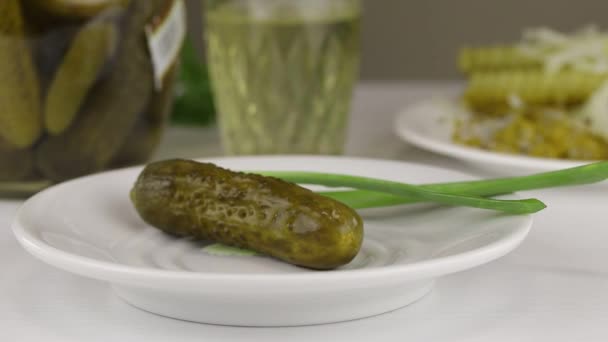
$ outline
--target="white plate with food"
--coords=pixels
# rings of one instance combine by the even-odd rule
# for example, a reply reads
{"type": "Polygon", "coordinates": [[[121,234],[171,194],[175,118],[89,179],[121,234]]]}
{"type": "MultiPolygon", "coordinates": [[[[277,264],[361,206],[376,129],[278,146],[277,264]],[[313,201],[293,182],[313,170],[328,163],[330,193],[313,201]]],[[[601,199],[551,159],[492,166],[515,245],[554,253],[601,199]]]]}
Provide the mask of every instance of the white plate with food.
{"type": "Polygon", "coordinates": [[[529,156],[510,153],[502,153],[464,145],[454,141],[454,133],[459,120],[468,120],[469,115],[459,102],[454,99],[430,99],[425,101],[421,101],[405,108],[395,117],[395,133],[404,141],[422,149],[482,166],[487,166],[507,172],[514,171],[551,171],[583,165],[595,161],[577,160],[569,160],[529,156]]]}
{"type": "MultiPolygon", "coordinates": [[[[246,326],[285,326],[319,324],[363,318],[401,308],[419,299],[432,290],[434,282],[443,276],[475,267],[506,255],[524,240],[532,224],[531,215],[507,215],[488,210],[418,204],[360,211],[364,226],[363,241],[353,260],[335,269],[321,271],[297,266],[258,253],[223,247],[207,242],[165,234],[144,221],[133,206],[129,193],[143,168],[136,167],[93,175],[54,186],[30,198],[19,211],[13,225],[14,234],[26,250],[44,262],[69,272],[109,283],[119,297],[138,308],[164,316],[205,323],[246,326]]],[[[208,161],[232,170],[309,171],[349,174],[402,182],[429,183],[470,180],[470,176],[449,170],[401,162],[332,157],[287,157],[249,157],[216,159],[208,161]]],[[[166,189],[168,183],[163,179],[151,185],[166,189]]],[[[307,230],[313,226],[304,219],[299,227],[307,230]]]]}
{"type": "Polygon", "coordinates": [[[570,33],[564,33],[545,28],[526,29],[523,33],[521,39],[506,45],[488,45],[464,48],[460,51],[458,64],[467,81],[465,89],[458,99],[435,101],[426,101],[404,109],[397,117],[396,132],[404,140],[425,149],[485,166],[491,166],[504,172],[526,170],[546,171],[575,166],[595,160],[608,160],[608,54],[605,48],[608,32],[603,32],[594,27],[589,27],[570,33]]]}

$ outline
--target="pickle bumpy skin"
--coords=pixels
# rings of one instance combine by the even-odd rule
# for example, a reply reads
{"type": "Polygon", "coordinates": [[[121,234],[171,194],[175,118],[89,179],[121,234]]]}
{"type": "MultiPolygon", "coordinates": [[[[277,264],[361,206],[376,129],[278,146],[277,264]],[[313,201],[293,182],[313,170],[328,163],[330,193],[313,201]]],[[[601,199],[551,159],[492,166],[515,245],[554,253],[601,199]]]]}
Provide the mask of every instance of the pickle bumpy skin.
{"type": "Polygon", "coordinates": [[[349,263],[359,252],[363,238],[363,222],[359,215],[351,208],[335,200],[322,196],[300,186],[274,178],[229,171],[210,164],[184,160],[169,160],[150,164],[142,171],[131,192],[131,199],[137,211],[144,221],[170,234],[214,241],[237,247],[251,249],[293,264],[314,269],[332,269],[349,263]]]}

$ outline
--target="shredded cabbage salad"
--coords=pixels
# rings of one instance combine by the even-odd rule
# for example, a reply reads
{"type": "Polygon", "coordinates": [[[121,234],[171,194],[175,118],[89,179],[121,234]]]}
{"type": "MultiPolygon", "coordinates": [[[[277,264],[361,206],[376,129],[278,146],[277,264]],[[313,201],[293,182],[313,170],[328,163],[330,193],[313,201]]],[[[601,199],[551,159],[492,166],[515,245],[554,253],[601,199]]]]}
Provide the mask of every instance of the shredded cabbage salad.
{"type": "Polygon", "coordinates": [[[539,60],[547,72],[557,72],[566,69],[595,73],[608,73],[608,33],[600,31],[597,27],[592,25],[570,34],[562,33],[556,31],[548,28],[539,28],[529,29],[524,32],[522,41],[518,45],[519,50],[525,54],[539,60]]]}
{"type": "Polygon", "coordinates": [[[581,108],[576,117],[583,121],[589,130],[595,134],[607,140],[608,140],[608,82],[604,82],[604,84],[597,90],[592,95],[581,108]]]}
{"type": "MultiPolygon", "coordinates": [[[[522,40],[517,46],[521,52],[541,62],[546,73],[552,73],[564,70],[572,70],[597,74],[608,74],[608,32],[602,32],[595,24],[569,34],[563,33],[547,28],[535,28],[524,31],[522,40]]],[[[597,90],[588,99],[577,112],[575,118],[580,120],[594,133],[608,140],[608,80],[597,90]]]]}

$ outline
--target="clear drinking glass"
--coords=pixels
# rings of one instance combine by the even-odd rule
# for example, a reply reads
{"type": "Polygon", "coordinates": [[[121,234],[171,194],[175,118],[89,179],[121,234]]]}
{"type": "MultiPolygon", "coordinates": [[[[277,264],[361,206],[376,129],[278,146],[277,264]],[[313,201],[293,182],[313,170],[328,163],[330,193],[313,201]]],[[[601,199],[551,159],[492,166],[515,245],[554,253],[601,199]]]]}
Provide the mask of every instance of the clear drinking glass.
{"type": "Polygon", "coordinates": [[[206,0],[206,34],[208,61],[218,114],[222,143],[227,154],[278,154],[282,153],[339,154],[343,151],[353,88],[358,76],[361,5],[360,0],[206,0]]]}

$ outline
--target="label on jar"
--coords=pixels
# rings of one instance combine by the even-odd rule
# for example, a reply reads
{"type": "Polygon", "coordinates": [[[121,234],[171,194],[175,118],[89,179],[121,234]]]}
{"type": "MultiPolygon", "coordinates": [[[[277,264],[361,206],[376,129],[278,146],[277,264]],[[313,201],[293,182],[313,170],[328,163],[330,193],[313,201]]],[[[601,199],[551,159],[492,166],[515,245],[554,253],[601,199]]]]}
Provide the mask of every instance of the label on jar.
{"type": "Polygon", "coordinates": [[[186,12],[185,5],[183,0],[173,0],[167,10],[154,17],[151,23],[146,26],[146,31],[147,39],[154,71],[156,89],[161,90],[165,76],[174,64],[179,55],[186,33],[186,12]]]}

